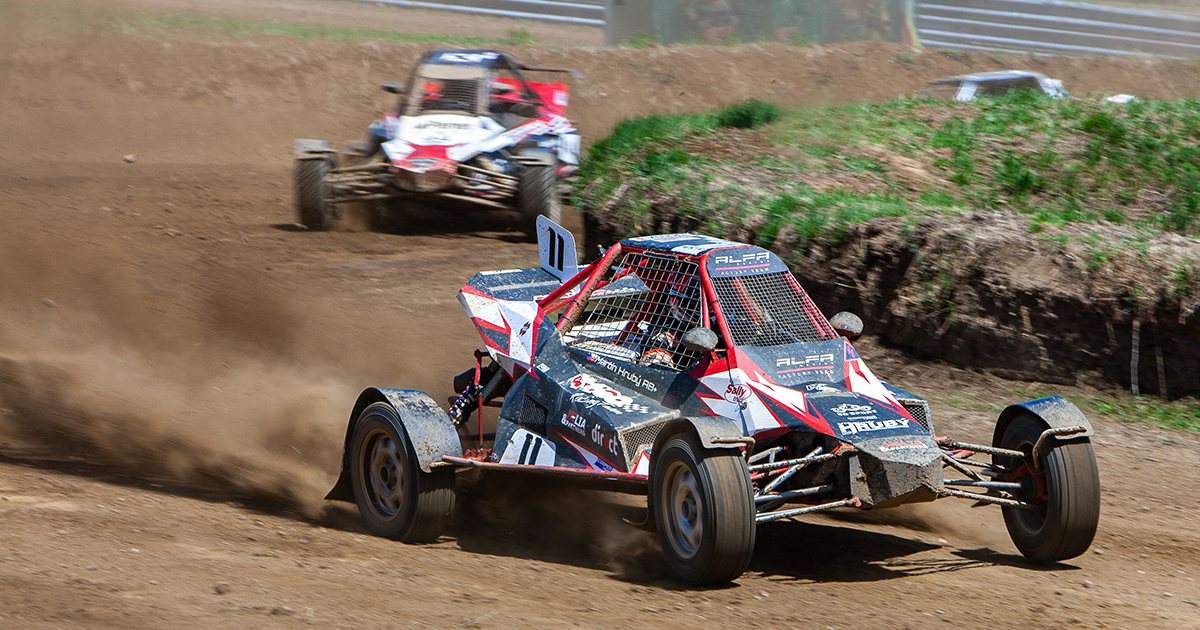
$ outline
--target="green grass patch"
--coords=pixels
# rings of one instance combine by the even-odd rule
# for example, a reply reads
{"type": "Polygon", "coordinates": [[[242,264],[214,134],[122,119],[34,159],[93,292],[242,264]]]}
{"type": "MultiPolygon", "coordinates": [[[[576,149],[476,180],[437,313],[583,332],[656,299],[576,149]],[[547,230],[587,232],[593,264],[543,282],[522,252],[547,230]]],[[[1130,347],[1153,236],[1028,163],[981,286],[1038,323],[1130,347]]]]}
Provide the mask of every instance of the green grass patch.
{"type": "MultiPolygon", "coordinates": [[[[817,236],[837,237],[848,225],[876,217],[1006,211],[1025,213],[1033,234],[1073,224],[1133,224],[1147,236],[1113,243],[1094,236],[1086,239],[1088,269],[1106,268],[1126,247],[1146,256],[1146,241],[1164,230],[1191,236],[1200,235],[1200,99],[1136,102],[1123,106],[1085,99],[1059,101],[1028,91],[963,103],[916,99],[785,110],[756,100],[704,114],[652,116],[620,123],[609,136],[595,143],[581,168],[581,199],[589,206],[621,187],[630,205],[643,213],[650,197],[677,196],[680,208],[704,220],[697,224],[727,233],[743,218],[763,226],[751,231],[763,242],[772,242],[787,230],[802,244],[817,236]],[[673,152],[692,139],[721,134],[722,128],[762,128],[771,142],[771,157],[739,156],[735,159],[673,152]],[[802,184],[825,175],[844,191],[823,184],[819,195],[802,184]],[[697,196],[686,199],[676,193],[684,189],[697,196]],[[737,212],[721,214],[731,204],[737,212]]],[[[1194,280],[1196,270],[1180,267],[1167,280],[1182,288],[1194,280]]],[[[625,220],[627,227],[646,224],[625,220]]]]}
{"type": "MultiPolygon", "coordinates": [[[[685,149],[683,145],[690,140],[710,137],[725,129],[758,129],[778,122],[785,113],[778,106],[756,100],[723,107],[715,112],[685,115],[652,115],[619,123],[608,136],[592,145],[579,173],[579,196],[588,199],[606,198],[622,188],[624,225],[644,225],[652,200],[660,191],[672,191],[677,215],[688,218],[696,229],[715,235],[726,234],[734,224],[755,216],[762,223],[755,236],[759,244],[770,245],[785,232],[801,246],[816,237],[842,238],[850,226],[881,216],[902,216],[911,212],[911,204],[902,197],[884,193],[863,194],[840,190],[817,191],[800,181],[789,181],[801,170],[793,163],[763,156],[744,163],[721,160],[685,149]],[[780,183],[770,186],[749,185],[733,173],[747,169],[774,175],[780,183]]],[[[882,172],[884,166],[875,159],[849,156],[842,158],[848,167],[863,172],[882,172]]]]}
{"type": "Polygon", "coordinates": [[[1136,397],[1128,398],[1111,396],[1113,397],[1092,397],[1083,401],[1083,406],[1092,414],[1106,416],[1126,422],[1144,422],[1165,428],[1193,432],[1200,432],[1200,401],[1195,398],[1188,398],[1171,401],[1148,397],[1136,397]]]}
{"type": "Polygon", "coordinates": [[[778,120],[782,114],[782,110],[779,106],[756,99],[752,99],[745,102],[724,107],[716,112],[716,123],[719,128],[754,129],[778,120]]]}

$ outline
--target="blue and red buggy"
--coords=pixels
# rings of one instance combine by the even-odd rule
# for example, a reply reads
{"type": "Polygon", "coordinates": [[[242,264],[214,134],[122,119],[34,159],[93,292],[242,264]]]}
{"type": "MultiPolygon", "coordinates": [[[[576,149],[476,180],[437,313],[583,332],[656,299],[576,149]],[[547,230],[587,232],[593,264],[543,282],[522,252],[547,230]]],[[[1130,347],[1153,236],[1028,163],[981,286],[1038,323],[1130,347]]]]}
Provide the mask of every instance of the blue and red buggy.
{"type": "Polygon", "coordinates": [[[489,358],[455,378],[457,397],[445,409],[420,390],[367,388],[356,402],[347,428],[341,476],[328,498],[355,501],[371,531],[407,543],[435,540],[450,524],[457,476],[473,469],[495,469],[572,478],[646,496],[646,526],[657,531],[666,560],[679,579],[692,584],[723,583],[742,575],[752,556],[757,524],[829,510],[873,510],[952,497],[999,507],[1014,545],[1031,561],[1056,562],[1081,555],[1092,543],[1099,517],[1099,481],[1088,419],[1070,402],[1055,396],[1011,405],[999,414],[990,444],[971,444],[938,435],[926,400],[877,378],[851,344],[864,327],[856,316],[842,312],[827,320],[777,255],[758,247],[694,234],[673,234],[625,239],[579,270],[572,235],[547,219],[537,221],[541,268],[479,272],[459,291],[459,300],[479,332],[489,358]],[[483,407],[500,408],[494,432],[485,433],[468,420],[483,407]]]}

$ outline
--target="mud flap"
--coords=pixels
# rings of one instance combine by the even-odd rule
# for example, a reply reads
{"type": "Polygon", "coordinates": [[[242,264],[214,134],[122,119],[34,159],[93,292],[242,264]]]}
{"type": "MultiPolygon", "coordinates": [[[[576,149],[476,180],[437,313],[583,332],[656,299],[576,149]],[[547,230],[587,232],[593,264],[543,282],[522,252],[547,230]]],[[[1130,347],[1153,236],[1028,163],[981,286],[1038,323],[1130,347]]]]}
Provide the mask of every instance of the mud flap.
{"type": "Polygon", "coordinates": [[[403,423],[395,430],[404,432],[415,451],[421,470],[427,473],[439,468],[452,466],[441,461],[442,456],[462,457],[462,449],[460,440],[448,416],[428,395],[418,390],[370,388],[361,393],[350,416],[345,437],[341,470],[337,482],[324,499],[354,502],[350,478],[349,460],[351,443],[358,418],[365,408],[377,402],[386,402],[394,408],[403,423]]]}
{"type": "Polygon", "coordinates": [[[1087,418],[1074,404],[1056,395],[1007,406],[999,415],[995,428],[992,442],[993,446],[999,447],[1008,425],[1020,413],[1028,412],[1038,417],[1052,429],[1062,429],[1079,426],[1085,427],[1086,431],[1072,435],[1069,439],[1088,437],[1094,434],[1093,428],[1087,418]]]}

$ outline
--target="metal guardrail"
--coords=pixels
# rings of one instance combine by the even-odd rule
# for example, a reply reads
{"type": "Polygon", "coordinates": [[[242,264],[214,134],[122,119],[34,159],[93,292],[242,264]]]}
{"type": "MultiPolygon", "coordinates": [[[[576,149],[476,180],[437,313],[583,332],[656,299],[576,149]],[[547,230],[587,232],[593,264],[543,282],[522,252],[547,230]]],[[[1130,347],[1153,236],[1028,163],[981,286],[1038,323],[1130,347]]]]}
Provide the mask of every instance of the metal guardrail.
{"type": "Polygon", "coordinates": [[[599,0],[575,0],[571,1],[547,0],[442,0],[435,3],[421,0],[362,0],[364,1],[406,7],[445,10],[512,18],[533,19],[593,26],[605,26],[605,3],[599,0]]]}
{"type": "MultiPolygon", "coordinates": [[[[914,0],[917,32],[920,42],[927,47],[1021,53],[1029,52],[1062,55],[1098,54],[1109,55],[1148,55],[1185,58],[1200,58],[1200,16],[1169,14],[1055,0],[914,0]]],[[[624,5],[620,0],[361,0],[382,4],[605,27],[613,16],[611,4],[624,5]]],[[[657,0],[632,0],[632,3],[650,3],[657,0]]]]}
{"type": "Polygon", "coordinates": [[[921,43],[928,47],[993,51],[1015,53],[1029,52],[1055,54],[1151,55],[1183,58],[1200,56],[1200,17],[1159,13],[1053,0],[920,0],[917,7],[917,30],[921,43]]]}

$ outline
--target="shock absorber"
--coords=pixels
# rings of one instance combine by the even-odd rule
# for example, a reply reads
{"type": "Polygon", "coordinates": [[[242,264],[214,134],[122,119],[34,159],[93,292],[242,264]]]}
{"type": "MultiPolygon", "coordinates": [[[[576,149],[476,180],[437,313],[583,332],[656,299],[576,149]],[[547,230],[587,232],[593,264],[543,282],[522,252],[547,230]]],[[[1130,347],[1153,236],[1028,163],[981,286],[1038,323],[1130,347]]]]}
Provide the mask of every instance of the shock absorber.
{"type": "Polygon", "coordinates": [[[479,380],[484,371],[481,365],[482,353],[477,352],[477,364],[474,382],[467,385],[451,406],[447,413],[457,429],[469,419],[471,412],[475,410],[495,397],[497,391],[501,389],[508,381],[508,374],[502,369],[497,369],[485,385],[480,387],[479,380]]]}
{"type": "Polygon", "coordinates": [[[472,383],[463,390],[447,412],[455,428],[462,426],[469,417],[470,413],[478,407],[478,395],[482,388],[476,384],[472,383]]]}

